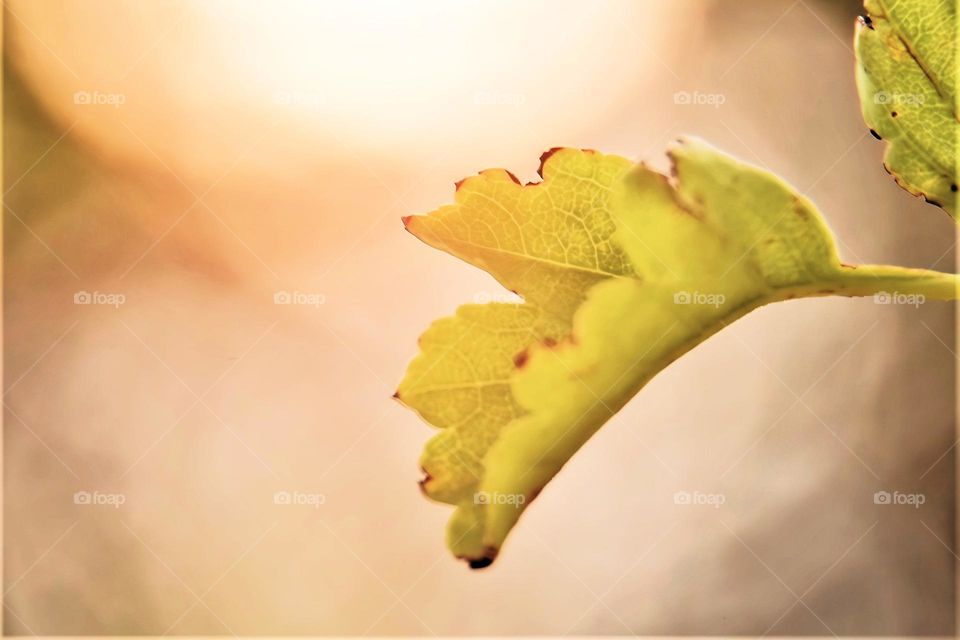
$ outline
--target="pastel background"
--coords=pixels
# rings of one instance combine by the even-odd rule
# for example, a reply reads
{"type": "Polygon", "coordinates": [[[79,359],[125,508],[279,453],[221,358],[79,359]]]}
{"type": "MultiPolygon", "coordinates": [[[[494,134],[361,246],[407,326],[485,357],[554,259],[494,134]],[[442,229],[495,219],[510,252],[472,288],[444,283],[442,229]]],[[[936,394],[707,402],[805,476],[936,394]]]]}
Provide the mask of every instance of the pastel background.
{"type": "Polygon", "coordinates": [[[450,202],[454,181],[487,167],[504,167],[531,181],[543,150],[558,145],[590,147],[665,166],[663,152],[677,135],[690,133],[783,176],[823,208],[846,260],[954,270],[954,227],[947,215],[902,193],[881,167],[882,144],[870,137],[858,113],[851,46],[858,2],[816,0],[703,0],[326,2],[7,0],[4,11],[4,407],[4,632],[16,635],[188,634],[417,635],[935,635],[954,630],[954,315],[949,304],[881,305],[868,300],[803,300],[764,308],[720,333],[660,374],[570,462],[527,512],[493,568],[475,573],[447,555],[442,535],[449,508],[422,499],[416,460],[432,429],[390,399],[425,327],[460,304],[504,294],[490,277],[404,234],[399,218],[450,202]],[[720,508],[674,504],[677,490],[724,495],[720,508]],[[878,490],[925,496],[921,507],[874,504],[878,490]],[[275,504],[277,491],[307,496],[314,504],[275,504]],[[303,304],[274,304],[282,291],[303,304]]]}

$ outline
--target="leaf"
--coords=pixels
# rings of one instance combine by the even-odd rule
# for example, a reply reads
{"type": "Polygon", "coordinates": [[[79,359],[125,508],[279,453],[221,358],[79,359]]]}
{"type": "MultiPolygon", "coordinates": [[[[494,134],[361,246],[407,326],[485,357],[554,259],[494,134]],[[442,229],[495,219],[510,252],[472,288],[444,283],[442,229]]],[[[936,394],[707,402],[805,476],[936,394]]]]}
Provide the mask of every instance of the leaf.
{"type": "Polygon", "coordinates": [[[902,188],[943,208],[953,217],[957,217],[957,138],[960,134],[956,85],[959,68],[956,56],[957,18],[957,0],[866,0],[865,7],[868,15],[860,20],[856,31],[857,78],[863,116],[874,135],[887,141],[883,164],[902,188]]]}
{"type": "Polygon", "coordinates": [[[956,276],[892,267],[842,266],[829,233],[815,206],[766,171],[746,166],[698,141],[683,141],[671,154],[673,179],[620,157],[570,149],[554,149],[541,159],[542,182],[523,186],[506,170],[489,170],[458,183],[454,203],[427,215],[404,218],[405,227],[420,239],[485,270],[524,298],[523,304],[473,304],[460,307],[455,316],[436,321],[420,339],[422,352],[410,365],[396,397],[441,431],[427,443],[420,462],[426,476],[420,484],[427,497],[457,506],[446,534],[449,548],[476,568],[490,565],[522,512],[571,456],[655,374],[722,327],[763,304],[791,298],[828,295],[867,295],[882,291],[908,293],[943,299],[955,298],[956,276]]]}

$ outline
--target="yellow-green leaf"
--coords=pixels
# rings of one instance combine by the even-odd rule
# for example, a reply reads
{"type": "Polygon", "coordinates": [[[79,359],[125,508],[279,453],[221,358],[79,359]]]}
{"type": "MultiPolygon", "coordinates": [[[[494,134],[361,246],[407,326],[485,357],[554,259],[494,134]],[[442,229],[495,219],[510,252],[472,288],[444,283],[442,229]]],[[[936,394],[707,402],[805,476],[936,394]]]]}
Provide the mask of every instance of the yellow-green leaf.
{"type": "Polygon", "coordinates": [[[957,0],[865,0],[867,14],[859,22],[856,35],[857,79],[864,119],[875,135],[887,141],[884,164],[900,186],[910,192],[942,207],[954,218],[957,214],[957,138],[960,133],[956,87],[957,75],[960,70],[957,58],[957,0]]]}
{"type": "Polygon", "coordinates": [[[620,157],[570,149],[553,150],[541,158],[542,183],[522,185],[506,170],[485,171],[458,184],[454,204],[404,220],[407,229],[422,240],[483,269],[524,298],[523,304],[462,305],[454,316],[436,321],[421,338],[421,354],[412,362],[396,396],[441,431],[427,443],[420,462],[426,476],[420,484],[428,497],[456,506],[446,537],[452,552],[478,568],[491,563],[522,512],[567,460],[656,373],[725,325],[763,304],[784,299],[832,294],[850,296],[888,292],[951,300],[956,295],[956,276],[921,270],[840,264],[831,236],[815,206],[768,172],[741,164],[701,142],[687,141],[671,152],[672,179],[620,157]]]}

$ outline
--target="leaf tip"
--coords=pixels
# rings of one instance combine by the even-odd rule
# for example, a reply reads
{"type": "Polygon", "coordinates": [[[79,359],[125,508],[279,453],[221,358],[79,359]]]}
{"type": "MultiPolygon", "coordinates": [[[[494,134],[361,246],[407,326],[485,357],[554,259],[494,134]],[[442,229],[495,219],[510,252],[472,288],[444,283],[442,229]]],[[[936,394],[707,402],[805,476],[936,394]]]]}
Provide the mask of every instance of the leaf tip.
{"type": "Polygon", "coordinates": [[[545,178],[544,177],[544,167],[547,161],[555,154],[559,151],[563,149],[563,147],[553,147],[541,154],[538,167],[537,172],[541,179],[545,178]]]}
{"type": "Polygon", "coordinates": [[[490,566],[493,562],[493,558],[489,558],[485,556],[478,559],[467,559],[470,569],[475,570],[483,569],[490,566]]]}
{"type": "Polygon", "coordinates": [[[504,170],[504,171],[509,178],[516,184],[522,186],[522,184],[518,178],[513,173],[508,170],[504,170]]]}
{"type": "MultiPolygon", "coordinates": [[[[542,181],[544,177],[545,166],[556,153],[563,151],[575,151],[590,156],[599,155],[599,152],[594,149],[588,148],[562,147],[553,147],[541,154],[537,173],[542,181]]],[[[527,183],[528,186],[539,183],[527,183]]]]}
{"type": "Polygon", "coordinates": [[[493,564],[498,554],[498,549],[493,546],[486,546],[483,550],[483,555],[479,557],[458,556],[460,559],[466,561],[470,569],[477,570],[487,568],[493,564]]]}
{"type": "Polygon", "coordinates": [[[418,481],[418,485],[422,494],[429,498],[430,494],[428,483],[433,480],[433,476],[428,472],[421,465],[421,472],[423,473],[423,477],[418,481]]]}

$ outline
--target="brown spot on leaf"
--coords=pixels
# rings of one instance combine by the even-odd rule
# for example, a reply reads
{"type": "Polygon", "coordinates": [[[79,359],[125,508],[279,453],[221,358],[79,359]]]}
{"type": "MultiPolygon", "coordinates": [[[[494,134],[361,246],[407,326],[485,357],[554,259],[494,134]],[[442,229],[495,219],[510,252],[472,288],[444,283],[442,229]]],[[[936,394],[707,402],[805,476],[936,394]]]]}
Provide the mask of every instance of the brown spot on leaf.
{"type": "Polygon", "coordinates": [[[675,152],[671,149],[666,152],[669,162],[669,169],[671,178],[675,180],[679,180],[678,162],[678,158],[675,152]]]}
{"type": "Polygon", "coordinates": [[[858,22],[863,26],[872,30],[876,29],[875,28],[872,20],[869,15],[859,15],[858,18],[858,22]]]}
{"type": "Polygon", "coordinates": [[[548,348],[552,348],[556,346],[557,345],[557,341],[553,338],[548,336],[542,341],[544,346],[548,348]]]}
{"type": "Polygon", "coordinates": [[[878,140],[882,140],[882,137],[873,129],[869,129],[870,133],[874,138],[878,140]]]}
{"type": "Polygon", "coordinates": [[[522,185],[519,179],[511,172],[507,170],[504,170],[505,172],[514,183],[518,185],[522,185]]]}
{"type": "Polygon", "coordinates": [[[482,569],[490,566],[494,561],[497,555],[498,551],[496,548],[488,547],[484,551],[484,555],[479,558],[461,558],[467,561],[470,568],[475,570],[478,569],[482,569]]]}
{"type": "Polygon", "coordinates": [[[468,562],[470,569],[476,570],[485,568],[489,566],[494,562],[492,558],[483,557],[478,559],[469,559],[468,562]]]}
{"type": "Polygon", "coordinates": [[[417,482],[422,493],[426,496],[428,495],[428,489],[427,484],[434,479],[422,466],[421,471],[425,476],[417,482]]]}
{"type": "Polygon", "coordinates": [[[514,364],[517,369],[523,368],[529,358],[529,353],[526,349],[515,355],[513,360],[514,364]]]}

